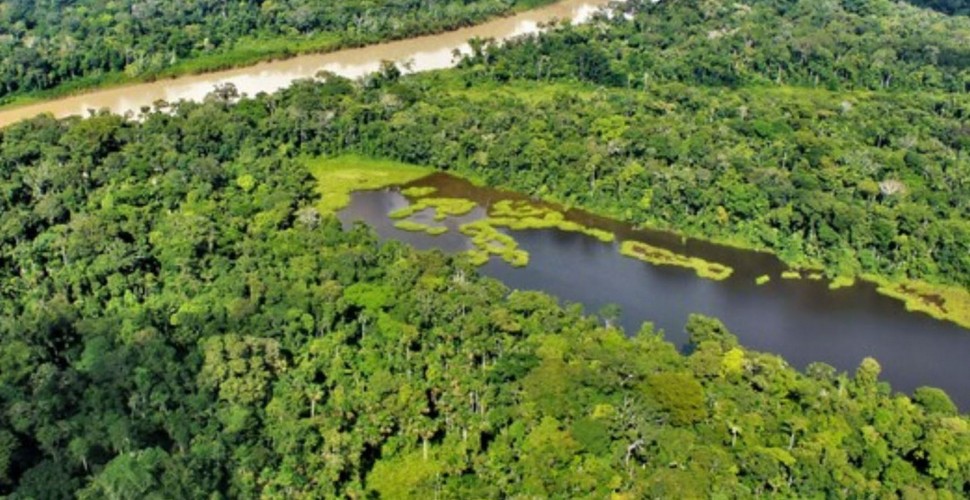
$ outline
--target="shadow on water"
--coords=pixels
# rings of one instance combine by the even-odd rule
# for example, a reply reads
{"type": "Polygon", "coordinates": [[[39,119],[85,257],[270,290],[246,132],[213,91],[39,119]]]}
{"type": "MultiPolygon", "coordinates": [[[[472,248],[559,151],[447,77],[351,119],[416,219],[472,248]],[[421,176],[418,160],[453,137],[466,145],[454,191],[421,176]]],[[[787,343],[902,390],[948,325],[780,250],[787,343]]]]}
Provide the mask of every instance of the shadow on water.
{"type": "MultiPolygon", "coordinates": [[[[698,278],[691,269],[652,265],[619,255],[618,243],[604,243],[585,235],[548,229],[509,232],[530,255],[530,265],[516,269],[495,258],[481,268],[483,274],[499,279],[512,288],[545,291],[567,302],[580,303],[591,313],[610,303],[622,308],[621,324],[627,332],[637,332],[643,322],[652,322],[672,342],[682,347],[688,342],[683,327],[690,313],[701,313],[721,319],[747,348],[779,354],[799,369],[819,360],[851,373],[867,355],[878,359],[883,369],[882,376],[896,390],[909,392],[922,385],[942,387],[964,411],[970,408],[970,363],[964,362],[970,351],[970,332],[954,324],[937,320],[924,314],[907,312],[902,302],[877,293],[875,285],[862,282],[850,287],[830,291],[825,281],[779,279],[784,266],[774,255],[737,249],[695,240],[682,241],[681,237],[665,232],[635,229],[626,224],[572,209],[566,218],[615,233],[618,241],[632,239],[732,266],[736,272],[724,282],[698,278]],[[773,279],[765,285],[755,285],[755,277],[769,273],[773,279]]],[[[437,237],[397,230],[386,214],[409,203],[397,190],[355,193],[350,206],[339,215],[345,223],[359,220],[367,222],[383,237],[404,241],[422,249],[437,248],[453,253],[471,248],[470,242],[456,230],[461,223],[485,215],[482,207],[465,217],[445,220],[450,232],[437,237]]],[[[501,199],[529,199],[520,194],[475,187],[466,181],[444,174],[435,174],[415,183],[439,189],[435,196],[470,198],[484,208],[501,199]]],[[[430,223],[432,214],[422,213],[417,219],[430,223]]]]}

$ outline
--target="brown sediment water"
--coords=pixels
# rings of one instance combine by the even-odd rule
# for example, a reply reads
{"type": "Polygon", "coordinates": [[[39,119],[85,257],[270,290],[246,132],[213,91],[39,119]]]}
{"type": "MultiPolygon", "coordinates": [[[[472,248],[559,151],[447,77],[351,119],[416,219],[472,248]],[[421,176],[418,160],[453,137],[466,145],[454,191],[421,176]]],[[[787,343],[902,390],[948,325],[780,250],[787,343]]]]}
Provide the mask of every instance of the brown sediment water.
{"type": "Polygon", "coordinates": [[[454,50],[469,53],[468,40],[474,38],[502,40],[539,31],[544,24],[554,20],[570,20],[574,23],[584,23],[598,10],[608,4],[610,0],[563,0],[551,5],[453,31],[321,54],[312,54],[258,64],[241,68],[108,88],[8,109],[0,111],[0,127],[47,112],[59,118],[74,115],[86,115],[88,110],[107,109],[117,114],[139,113],[142,107],[150,107],[158,101],[200,100],[218,85],[233,83],[241,93],[252,96],[262,92],[273,92],[287,86],[296,80],[314,77],[319,71],[327,71],[349,78],[357,78],[378,69],[382,61],[409,62],[409,71],[424,71],[447,68],[454,64],[454,50]]]}

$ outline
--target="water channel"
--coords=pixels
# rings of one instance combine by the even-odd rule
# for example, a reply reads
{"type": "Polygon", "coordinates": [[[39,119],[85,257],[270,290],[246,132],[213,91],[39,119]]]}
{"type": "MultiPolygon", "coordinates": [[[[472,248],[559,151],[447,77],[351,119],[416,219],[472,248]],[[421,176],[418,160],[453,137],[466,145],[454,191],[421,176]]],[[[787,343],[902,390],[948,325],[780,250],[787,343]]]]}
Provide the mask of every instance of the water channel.
{"type": "MultiPolygon", "coordinates": [[[[698,312],[718,317],[750,348],[779,354],[799,368],[818,360],[851,372],[865,356],[874,356],[883,366],[883,376],[897,390],[908,392],[923,384],[944,388],[966,412],[970,407],[970,364],[964,360],[970,349],[970,330],[920,314],[907,312],[901,302],[878,294],[873,285],[865,283],[833,291],[822,281],[776,279],[785,266],[771,255],[734,249],[660,232],[637,230],[620,223],[573,210],[568,216],[588,226],[613,231],[619,241],[632,239],[732,266],[736,272],[727,280],[718,282],[698,278],[691,270],[648,264],[619,255],[616,243],[603,243],[584,235],[553,230],[513,231],[521,247],[531,254],[530,265],[515,269],[494,257],[481,271],[515,288],[546,291],[566,301],[581,303],[592,313],[609,302],[622,306],[622,324],[627,331],[636,332],[643,321],[652,321],[673,342],[681,345],[687,340],[682,330],[689,312],[698,312]],[[764,285],[755,285],[756,276],[771,274],[775,279],[764,285]]],[[[474,37],[502,40],[540,30],[542,24],[558,18],[584,22],[608,0],[565,0],[555,4],[464,29],[325,54],[306,55],[243,68],[107,89],[0,111],[0,127],[45,112],[59,118],[105,108],[117,113],[135,112],[158,101],[200,100],[217,85],[231,82],[245,95],[276,91],[298,79],[311,78],[323,69],[352,79],[376,70],[382,60],[409,61],[413,72],[450,67],[455,49],[468,52],[467,40],[474,37]]],[[[340,215],[345,221],[360,220],[370,223],[382,237],[404,240],[418,247],[459,251],[471,247],[468,239],[456,232],[458,221],[449,221],[453,231],[437,237],[395,229],[387,213],[408,203],[405,198],[395,191],[355,193],[351,206],[340,215]]],[[[420,182],[438,187],[441,194],[472,199],[485,206],[497,200],[517,195],[473,187],[454,177],[436,175],[420,182]]]]}
{"type": "MultiPolygon", "coordinates": [[[[637,332],[644,321],[653,322],[671,342],[683,346],[688,341],[683,329],[689,314],[696,312],[720,318],[747,348],[779,354],[800,370],[812,362],[821,361],[853,374],[863,357],[874,357],[882,364],[882,378],[890,382],[895,390],[909,393],[920,385],[942,387],[964,411],[970,409],[970,363],[965,362],[970,349],[970,332],[960,326],[906,310],[902,302],[879,294],[870,282],[830,291],[826,281],[779,279],[786,266],[770,254],[742,250],[690,239],[659,231],[637,230],[628,225],[576,210],[566,211],[567,219],[616,233],[616,242],[606,244],[584,234],[549,229],[508,231],[530,255],[529,265],[517,269],[494,257],[480,271],[500,280],[513,289],[544,291],[568,302],[583,304],[590,313],[609,303],[618,304],[622,310],[621,324],[627,332],[637,332]],[[734,267],[734,273],[724,281],[702,279],[689,269],[654,265],[620,255],[617,242],[635,240],[734,267]],[[773,279],[764,285],[755,284],[756,277],[768,273],[773,279]]],[[[346,225],[361,220],[372,226],[381,237],[401,240],[421,249],[438,248],[452,253],[472,248],[470,240],[457,231],[459,224],[484,215],[482,207],[467,216],[445,220],[450,231],[440,236],[398,230],[387,214],[410,203],[396,190],[354,193],[350,206],[339,214],[346,225]]],[[[484,208],[502,199],[525,199],[517,194],[481,188],[447,174],[435,174],[415,184],[437,188],[436,196],[472,199],[484,208]]],[[[433,223],[430,213],[419,213],[413,220],[433,223]]]]}
{"type": "Polygon", "coordinates": [[[468,40],[474,38],[502,40],[539,31],[543,24],[556,20],[570,20],[574,23],[584,23],[600,8],[608,4],[608,0],[563,0],[551,5],[457,30],[328,53],[306,55],[235,69],[110,88],[8,109],[0,110],[0,127],[43,113],[49,113],[59,118],[74,115],[84,115],[90,110],[107,109],[118,114],[137,113],[144,107],[151,107],[158,101],[200,100],[218,85],[233,83],[241,93],[253,96],[261,92],[271,93],[287,86],[297,79],[313,78],[319,71],[327,71],[349,78],[356,78],[378,70],[381,61],[410,62],[410,71],[416,72],[447,68],[454,64],[454,50],[469,53],[468,40]]]}

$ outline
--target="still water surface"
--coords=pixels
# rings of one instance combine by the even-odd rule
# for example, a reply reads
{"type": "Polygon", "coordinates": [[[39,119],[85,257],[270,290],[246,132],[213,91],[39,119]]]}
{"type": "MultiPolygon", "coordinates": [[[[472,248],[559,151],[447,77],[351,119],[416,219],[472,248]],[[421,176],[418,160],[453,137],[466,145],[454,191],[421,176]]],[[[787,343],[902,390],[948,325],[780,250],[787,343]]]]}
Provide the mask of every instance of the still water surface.
{"type": "MultiPolygon", "coordinates": [[[[964,411],[970,410],[970,331],[948,322],[936,320],[924,314],[907,312],[901,302],[878,294],[873,285],[867,283],[832,291],[824,281],[779,279],[779,274],[786,267],[772,255],[730,248],[694,240],[682,241],[678,236],[656,231],[636,230],[628,225],[579,211],[569,211],[567,218],[616,233],[618,241],[633,239],[730,265],[736,270],[729,279],[719,282],[698,278],[692,270],[652,265],[619,255],[617,243],[603,243],[585,235],[554,230],[508,231],[530,255],[530,265],[516,269],[495,258],[481,268],[483,274],[499,279],[514,289],[545,291],[565,301],[583,304],[590,313],[611,302],[622,307],[621,325],[629,332],[636,332],[645,320],[664,330],[667,339],[683,347],[687,339],[683,329],[689,313],[697,312],[720,318],[747,348],[779,354],[799,369],[818,360],[852,373],[866,355],[876,358],[883,368],[882,377],[898,391],[909,392],[925,384],[945,389],[964,411]],[[754,284],[757,276],[768,273],[773,281],[761,286],[754,284]]],[[[454,253],[471,248],[470,242],[456,230],[460,222],[485,214],[481,209],[464,218],[445,221],[452,230],[439,237],[397,230],[386,214],[409,203],[395,190],[354,193],[350,206],[339,215],[344,222],[365,221],[383,237],[401,240],[423,249],[437,248],[454,253]]],[[[438,187],[437,196],[470,198],[484,206],[504,198],[522,199],[516,194],[474,187],[462,180],[440,173],[415,183],[438,187]]],[[[434,224],[429,214],[419,214],[415,220],[434,224]]]]}
{"type": "MultiPolygon", "coordinates": [[[[481,269],[484,274],[500,279],[512,288],[542,290],[595,311],[609,302],[621,305],[626,331],[636,332],[643,321],[651,321],[666,332],[667,339],[681,345],[687,340],[682,328],[689,313],[698,312],[718,317],[750,348],[777,353],[800,368],[814,361],[823,361],[843,370],[853,370],[866,355],[879,359],[885,377],[897,390],[908,391],[925,384],[944,388],[965,411],[970,409],[970,331],[917,313],[907,313],[901,302],[879,295],[869,283],[831,292],[824,282],[780,280],[776,277],[785,267],[771,255],[728,248],[658,232],[634,230],[623,224],[576,211],[568,216],[587,225],[616,232],[618,240],[633,239],[734,266],[735,274],[723,283],[700,279],[690,270],[648,264],[619,255],[616,244],[603,243],[582,235],[551,230],[513,231],[514,236],[531,255],[530,265],[517,269],[495,259],[481,269]],[[775,278],[770,283],[756,287],[754,278],[767,272],[775,278]]],[[[300,78],[310,78],[323,69],[353,79],[377,69],[381,60],[412,61],[412,72],[445,68],[453,64],[453,50],[468,51],[467,40],[474,37],[504,39],[538,31],[541,24],[556,18],[584,22],[608,0],[564,0],[551,6],[451,32],[330,53],[304,56],[237,69],[103,90],[0,111],[0,127],[43,112],[62,117],[102,108],[118,113],[134,112],[157,101],[200,100],[217,85],[232,81],[242,93],[274,92],[300,78]]],[[[470,248],[468,240],[457,232],[458,220],[448,221],[453,230],[439,238],[397,230],[385,214],[408,203],[396,191],[355,193],[351,206],[340,215],[345,221],[362,220],[374,226],[381,236],[406,241],[417,247],[458,251],[470,248]]],[[[420,183],[439,186],[442,195],[471,198],[483,204],[516,195],[475,188],[451,177],[437,175],[420,183]]]]}
{"type": "Polygon", "coordinates": [[[59,118],[74,115],[85,115],[87,111],[106,108],[115,113],[139,112],[142,107],[150,107],[157,101],[200,100],[218,85],[232,82],[240,92],[253,96],[261,92],[271,93],[287,86],[297,79],[313,78],[319,71],[329,71],[348,78],[356,78],[378,70],[381,61],[411,62],[410,71],[423,71],[447,68],[454,64],[453,50],[469,53],[467,41],[472,38],[503,40],[539,31],[542,24],[558,19],[581,23],[587,21],[600,8],[608,4],[608,0],[564,0],[554,4],[459,30],[322,54],[312,54],[235,69],[105,89],[0,111],[0,127],[43,113],[50,113],[59,118]]]}

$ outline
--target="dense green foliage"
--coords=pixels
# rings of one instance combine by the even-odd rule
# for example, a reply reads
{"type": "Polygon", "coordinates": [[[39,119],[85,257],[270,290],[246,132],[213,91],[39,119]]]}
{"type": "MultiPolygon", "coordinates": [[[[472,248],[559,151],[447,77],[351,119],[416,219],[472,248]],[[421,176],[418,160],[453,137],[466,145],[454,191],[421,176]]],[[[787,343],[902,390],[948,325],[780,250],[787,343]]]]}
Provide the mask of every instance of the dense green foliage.
{"type": "Polygon", "coordinates": [[[419,163],[475,170],[495,183],[605,211],[629,220],[776,251],[789,262],[821,264],[840,274],[870,273],[970,285],[970,30],[970,18],[944,16],[929,11],[873,0],[867,9],[845,9],[837,2],[752,1],[744,5],[728,2],[664,2],[635,6],[632,21],[620,16],[523,40],[506,49],[485,47],[465,62],[460,81],[426,83],[434,97],[395,113],[388,127],[396,134],[377,134],[381,143],[364,148],[419,163]],[[871,55],[881,50],[894,52],[894,59],[877,68],[871,55]],[[820,59],[803,57],[807,42],[813,42],[820,59]],[[427,132],[434,127],[455,132],[437,136],[427,132]],[[914,46],[938,50],[913,51],[914,46]]]}
{"type": "Polygon", "coordinates": [[[40,2],[17,0],[0,3],[0,97],[51,88],[80,79],[92,82],[108,74],[123,73],[128,77],[155,75],[180,64],[183,69],[207,69],[285,55],[304,49],[317,50],[360,44],[454,28],[507,12],[516,7],[542,2],[509,0],[403,0],[391,2],[351,0],[310,1],[306,0],[280,0],[233,2],[221,0],[189,1],[123,1],[75,0],[63,2],[40,2]],[[193,60],[207,58],[203,64],[194,66],[193,60]]]}
{"type": "Polygon", "coordinates": [[[970,133],[970,20],[879,0],[836,2],[758,0],[746,3],[677,1],[628,5],[633,19],[620,16],[527,39],[504,50],[481,44],[457,77],[420,76],[420,82],[374,78],[366,90],[348,90],[349,98],[325,106],[306,88],[296,111],[300,137],[316,150],[337,151],[348,147],[362,152],[471,173],[498,185],[589,207],[630,221],[775,251],[791,264],[822,265],[840,276],[867,273],[968,286],[970,279],[970,133]],[[881,51],[888,59],[876,65],[873,54],[881,51]],[[593,85],[610,87],[610,92],[597,91],[593,85]]]}
{"type": "Polygon", "coordinates": [[[970,95],[852,92],[762,87],[733,90],[688,87],[679,83],[652,83],[647,89],[600,91],[586,85],[509,82],[500,86],[487,82],[490,68],[502,65],[503,52],[495,52],[496,66],[475,65],[458,73],[435,74],[356,89],[346,86],[346,96],[328,103],[319,96],[329,91],[309,84],[294,89],[292,98],[299,102],[301,144],[313,151],[338,151],[348,147],[367,153],[474,174],[487,182],[596,209],[629,220],[773,250],[792,263],[821,263],[840,274],[873,273],[970,285],[970,158],[965,117],[970,116],[970,95]],[[897,183],[905,187],[899,192],[884,191],[897,183]]]}
{"type": "MultiPolygon", "coordinates": [[[[484,46],[458,71],[402,79],[389,68],[359,85],[334,77],[232,104],[222,95],[129,122],[111,115],[61,121],[43,117],[0,130],[0,494],[21,498],[133,498],[385,496],[501,498],[518,494],[559,497],[680,497],[777,495],[787,497],[956,497],[970,495],[970,424],[942,391],[923,387],[909,397],[892,393],[869,358],[851,376],[819,363],[800,374],[776,356],[747,351],[715,319],[690,318],[691,354],[683,355],[648,326],[633,338],[543,294],[516,292],[477,276],[467,259],[414,251],[397,243],[380,244],[366,227],[344,231],[323,206],[306,158],[355,151],[475,174],[489,182],[596,208],[625,218],[772,248],[791,260],[821,261],[834,267],[970,284],[969,98],[958,82],[966,68],[960,45],[939,39],[940,60],[899,58],[899,68],[935,67],[940,79],[875,78],[878,73],[787,69],[779,86],[775,56],[756,50],[765,66],[740,59],[734,78],[687,70],[703,37],[671,38],[665,53],[635,47],[678,18],[703,34],[737,18],[739,32],[782,53],[794,44],[771,29],[792,33],[813,5],[828,6],[849,24],[825,27],[854,47],[866,47],[866,29],[897,18],[903,28],[923,17],[940,23],[959,41],[967,22],[875,0],[835,2],[748,2],[765,23],[746,24],[730,3],[669,1],[640,6],[633,20],[601,20],[586,28],[568,28],[500,50],[484,46]]],[[[926,28],[886,39],[896,51],[935,30],[926,28]]]]}
{"type": "Polygon", "coordinates": [[[540,47],[531,42],[502,57],[508,61],[505,76],[575,76],[603,84],[642,85],[644,81],[658,80],[717,86],[774,85],[783,84],[839,89],[905,90],[942,90],[961,93],[970,92],[970,17],[950,16],[888,0],[749,0],[743,3],[717,0],[697,1],[679,0],[655,2],[633,1],[624,6],[634,15],[632,19],[617,18],[544,37],[540,47]],[[572,46],[568,53],[563,53],[563,46],[572,46]]]}
{"type": "Polygon", "coordinates": [[[821,263],[843,275],[866,272],[970,285],[970,159],[964,117],[970,116],[970,97],[925,94],[839,93],[817,90],[756,88],[731,91],[687,87],[680,84],[652,84],[647,90],[602,92],[579,86],[512,84],[469,88],[429,78],[424,85],[432,90],[397,108],[380,110],[390,117],[361,127],[360,148],[365,152],[477,174],[491,183],[596,209],[631,221],[773,250],[791,263],[821,263]],[[899,183],[906,192],[884,191],[899,183]]]}
{"type": "MultiPolygon", "coordinates": [[[[130,123],[110,115],[60,122],[42,118],[5,129],[0,140],[2,268],[0,274],[0,493],[20,498],[198,498],[214,492],[230,497],[367,496],[503,497],[518,493],[560,497],[749,495],[826,496],[930,495],[934,488],[960,496],[970,489],[970,423],[939,390],[921,389],[911,398],[890,394],[875,362],[867,359],[851,377],[819,363],[801,375],[775,356],[745,351],[717,321],[694,316],[688,326],[695,349],[686,357],[647,327],[631,340],[574,307],[560,308],[550,296],[513,291],[476,276],[470,263],[392,243],[380,245],[363,226],[344,233],[334,218],[316,212],[315,183],[297,153],[313,149],[300,141],[306,97],[329,107],[350,87],[336,80],[230,106],[215,99],[130,123]]],[[[345,109],[334,120],[360,120],[345,109]]]]}

